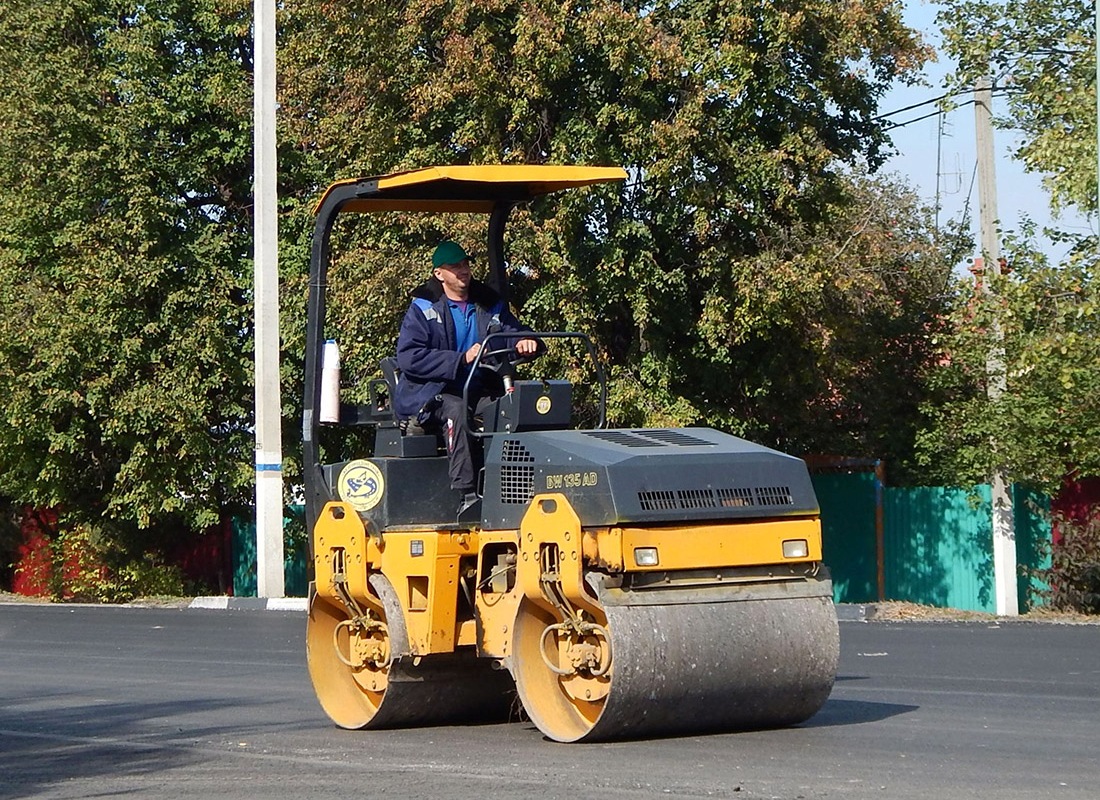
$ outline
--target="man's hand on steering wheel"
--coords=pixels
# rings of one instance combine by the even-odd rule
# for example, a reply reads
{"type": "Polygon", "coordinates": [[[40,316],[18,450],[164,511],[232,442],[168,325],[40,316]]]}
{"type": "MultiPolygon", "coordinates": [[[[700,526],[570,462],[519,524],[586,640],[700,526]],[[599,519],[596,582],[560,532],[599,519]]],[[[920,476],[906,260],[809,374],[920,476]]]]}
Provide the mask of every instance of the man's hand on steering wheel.
{"type": "Polygon", "coordinates": [[[516,342],[514,349],[518,356],[523,357],[530,357],[536,354],[538,347],[538,341],[532,338],[525,338],[516,342]]]}
{"type": "Polygon", "coordinates": [[[525,363],[539,354],[540,343],[534,338],[519,339],[514,345],[499,348],[481,349],[475,344],[465,356],[470,359],[480,353],[479,367],[500,374],[510,373],[515,366],[525,363]]]}
{"type": "MultiPolygon", "coordinates": [[[[504,355],[509,355],[512,361],[529,358],[537,354],[539,344],[537,340],[530,338],[525,338],[516,342],[514,346],[486,351],[481,357],[490,359],[504,355]]],[[[464,361],[468,364],[472,363],[477,357],[482,348],[481,343],[474,343],[464,354],[464,361]]],[[[481,366],[490,368],[490,364],[482,362],[481,366]]]]}

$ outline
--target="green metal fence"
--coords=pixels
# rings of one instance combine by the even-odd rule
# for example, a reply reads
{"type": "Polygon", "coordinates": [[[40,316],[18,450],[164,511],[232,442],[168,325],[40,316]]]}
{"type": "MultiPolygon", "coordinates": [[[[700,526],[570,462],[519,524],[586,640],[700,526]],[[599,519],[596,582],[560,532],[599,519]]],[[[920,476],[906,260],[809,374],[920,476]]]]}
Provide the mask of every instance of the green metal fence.
{"type": "MultiPolygon", "coordinates": [[[[232,540],[233,554],[233,594],[238,597],[256,597],[257,590],[256,523],[254,518],[234,519],[232,540]]],[[[299,537],[290,536],[284,543],[284,571],[285,595],[289,597],[306,597],[308,589],[307,569],[308,549],[306,543],[299,537]]],[[[284,530],[289,532],[300,521],[288,516],[284,521],[284,530]]],[[[290,509],[292,514],[304,514],[304,506],[295,506],[290,509]]]]}
{"type": "MultiPolygon", "coordinates": [[[[991,512],[991,490],[987,484],[967,489],[939,487],[877,487],[873,472],[814,474],[813,480],[821,507],[825,560],[834,575],[834,598],[839,602],[862,603],[878,600],[877,565],[882,564],[884,599],[969,610],[994,612],[996,608],[993,579],[991,512]],[[876,504],[881,496],[881,554],[877,545],[876,504]]],[[[1049,499],[1016,487],[1014,491],[1018,564],[1022,567],[1017,586],[1021,610],[1034,605],[1037,582],[1026,573],[1028,569],[1044,566],[1045,543],[1050,540],[1049,499]]]]}
{"type": "Polygon", "coordinates": [[[874,602],[877,598],[876,497],[877,481],[873,472],[823,473],[813,475],[813,482],[821,509],[823,544],[823,558],[831,571],[834,587],[834,598],[837,602],[858,603],[874,602]]]}
{"type": "Polygon", "coordinates": [[[1018,583],[1018,596],[1020,609],[1032,608],[1042,604],[1040,592],[1050,588],[1033,574],[1035,570],[1051,567],[1050,546],[1052,535],[1051,516],[1051,497],[1016,486],[1013,492],[1016,522],[1017,559],[1023,573],[1018,583]]]}
{"type": "Polygon", "coordinates": [[[984,611],[995,610],[993,573],[990,487],[983,485],[973,491],[941,487],[887,488],[884,494],[885,591],[887,599],[907,600],[935,606],[984,611]]]}

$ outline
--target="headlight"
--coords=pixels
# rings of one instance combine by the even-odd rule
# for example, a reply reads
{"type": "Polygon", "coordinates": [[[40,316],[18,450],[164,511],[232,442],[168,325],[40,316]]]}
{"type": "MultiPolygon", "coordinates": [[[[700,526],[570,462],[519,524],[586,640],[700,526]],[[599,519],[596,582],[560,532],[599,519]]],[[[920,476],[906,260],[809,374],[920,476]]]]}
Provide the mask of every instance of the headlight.
{"type": "Polygon", "coordinates": [[[804,558],[808,556],[808,542],[804,539],[797,539],[795,540],[784,540],[782,544],[783,554],[785,558],[804,558]]]}

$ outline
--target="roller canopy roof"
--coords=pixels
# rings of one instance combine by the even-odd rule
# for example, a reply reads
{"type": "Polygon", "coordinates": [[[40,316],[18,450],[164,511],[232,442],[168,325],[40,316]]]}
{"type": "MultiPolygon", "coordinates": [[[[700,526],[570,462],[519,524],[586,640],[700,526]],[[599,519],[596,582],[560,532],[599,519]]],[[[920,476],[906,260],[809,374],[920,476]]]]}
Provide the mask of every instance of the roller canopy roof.
{"type": "Polygon", "coordinates": [[[485,165],[481,166],[442,166],[338,182],[331,185],[317,205],[316,212],[320,212],[327,202],[338,202],[344,198],[339,210],[343,212],[360,212],[402,211],[490,213],[498,202],[519,203],[547,193],[599,183],[626,180],[627,174],[623,168],[537,165],[485,165]]]}

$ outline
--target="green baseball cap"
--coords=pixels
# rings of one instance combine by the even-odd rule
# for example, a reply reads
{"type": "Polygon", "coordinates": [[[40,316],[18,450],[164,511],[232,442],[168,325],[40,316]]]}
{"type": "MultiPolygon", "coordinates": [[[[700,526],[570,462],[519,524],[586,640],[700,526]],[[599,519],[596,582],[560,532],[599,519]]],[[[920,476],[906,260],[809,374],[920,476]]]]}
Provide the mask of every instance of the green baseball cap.
{"type": "Polygon", "coordinates": [[[439,268],[445,265],[452,265],[457,264],[465,259],[473,260],[464,250],[461,246],[452,241],[443,241],[438,245],[433,254],[432,259],[433,269],[439,268]]]}

